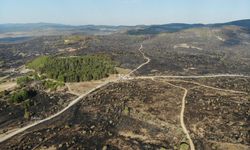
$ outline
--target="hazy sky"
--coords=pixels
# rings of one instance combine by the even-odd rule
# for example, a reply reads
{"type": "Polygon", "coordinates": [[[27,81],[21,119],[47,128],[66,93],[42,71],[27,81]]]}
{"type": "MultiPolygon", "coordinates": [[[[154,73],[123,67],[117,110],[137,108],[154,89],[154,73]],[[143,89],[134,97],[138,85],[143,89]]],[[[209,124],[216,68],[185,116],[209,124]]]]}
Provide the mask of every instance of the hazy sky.
{"type": "Polygon", "coordinates": [[[241,19],[250,19],[250,0],[0,0],[0,24],[5,23],[30,23],[41,22],[58,23],[78,25],[81,24],[94,24],[117,25],[153,24],[160,24],[177,22],[190,23],[208,23],[223,22],[241,19]]]}

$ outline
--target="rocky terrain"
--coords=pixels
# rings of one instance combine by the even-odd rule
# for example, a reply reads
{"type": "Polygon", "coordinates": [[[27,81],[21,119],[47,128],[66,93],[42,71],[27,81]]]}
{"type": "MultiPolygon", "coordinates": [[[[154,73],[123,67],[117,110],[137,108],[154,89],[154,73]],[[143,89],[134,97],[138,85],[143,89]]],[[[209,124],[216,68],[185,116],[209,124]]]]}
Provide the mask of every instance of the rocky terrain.
{"type": "Polygon", "coordinates": [[[10,140],[8,143],[12,143],[10,147],[6,144],[1,146],[6,148],[17,149],[51,147],[76,149],[89,148],[101,148],[106,147],[123,149],[130,148],[143,148],[147,149],[158,148],[171,148],[178,147],[183,142],[185,142],[185,136],[183,133],[178,120],[181,102],[181,92],[178,90],[165,83],[145,80],[134,81],[121,83],[113,83],[97,91],[86,97],[78,104],[65,113],[60,117],[54,119],[54,120],[33,129],[34,131],[26,133],[10,140]],[[15,145],[16,139],[20,140],[15,145]],[[138,91],[134,91],[135,87],[138,91]],[[180,93],[176,95],[175,93],[180,93]]]}
{"type": "MultiPolygon", "coordinates": [[[[186,124],[190,130],[192,139],[193,139],[197,149],[218,149],[228,143],[232,143],[231,148],[241,147],[240,149],[249,149],[249,104],[249,92],[244,92],[244,89],[249,89],[248,85],[243,86],[239,79],[232,81],[228,77],[223,79],[231,83],[228,83],[221,81],[216,78],[213,78],[208,81],[199,82],[193,81],[184,81],[180,80],[177,82],[172,80],[171,83],[177,83],[182,86],[187,88],[188,90],[185,115],[185,120],[186,124]],[[232,87],[233,85],[237,85],[245,88],[230,88],[230,91],[226,90],[226,88],[221,88],[220,86],[216,86],[216,89],[211,88],[210,86],[206,87],[202,85],[209,85],[209,82],[214,87],[211,83],[223,83],[228,87],[232,87]],[[188,85],[186,84],[190,82],[197,85],[193,86],[188,85]]],[[[249,78],[240,78],[243,80],[249,80],[249,78]]]]}
{"type": "Polygon", "coordinates": [[[250,37],[249,32],[238,27],[232,26],[228,27],[218,28],[206,28],[190,29],[178,32],[170,33],[164,33],[154,36],[149,40],[144,41],[144,50],[148,56],[152,59],[151,63],[146,66],[139,71],[140,74],[161,74],[184,75],[211,74],[229,73],[234,74],[249,74],[250,55],[249,48],[249,43],[250,37]]]}
{"type": "Polygon", "coordinates": [[[57,112],[63,108],[67,106],[67,105],[71,99],[75,98],[75,96],[70,94],[56,93],[50,93],[50,94],[43,92],[38,92],[38,94],[34,97],[30,99],[30,105],[29,112],[30,116],[29,118],[25,118],[25,107],[23,103],[18,104],[14,104],[9,102],[7,96],[1,97],[0,100],[0,130],[1,134],[8,132],[10,130],[17,128],[22,127],[34,121],[42,119],[47,117],[57,112]]]}
{"type": "MultiPolygon", "coordinates": [[[[177,30],[171,30],[172,26],[154,26],[140,30],[130,30],[126,32],[118,32],[106,35],[74,34],[35,37],[19,43],[8,43],[0,44],[0,84],[15,83],[20,76],[34,74],[34,76],[41,79],[33,81],[23,87],[35,88],[37,94],[28,100],[33,104],[29,110],[32,117],[25,117],[25,103],[14,103],[10,101],[11,95],[21,88],[17,87],[9,90],[2,90],[0,100],[0,139],[12,131],[24,127],[29,124],[48,117],[63,110],[60,114],[25,130],[0,143],[1,149],[116,149],[166,149],[193,150],[192,142],[196,150],[250,150],[250,116],[249,108],[250,104],[250,71],[250,35],[249,29],[236,23],[232,24],[214,25],[177,25],[182,27],[177,30]],[[85,86],[93,81],[78,83],[88,90],[84,91],[88,94],[78,93],[78,99],[68,87],[72,84],[79,85],[73,82],[63,86],[62,90],[52,91],[44,88],[41,84],[45,81],[57,82],[32,71],[23,69],[23,65],[40,56],[46,55],[64,58],[65,57],[83,56],[90,54],[106,54],[115,62],[115,68],[122,68],[127,73],[120,73],[110,79],[102,79],[90,87],[85,86]],[[33,84],[37,87],[29,86],[33,84]]],[[[76,86],[72,89],[80,90],[76,86]]]]}
{"type": "MultiPolygon", "coordinates": [[[[249,94],[244,93],[230,92],[222,90],[220,91],[210,88],[201,86],[206,83],[193,80],[177,80],[160,78],[155,80],[137,80],[127,81],[120,83],[111,83],[108,85],[82,99],[81,102],[67,111],[62,115],[42,125],[40,125],[9,140],[7,143],[1,144],[1,147],[8,149],[30,149],[34,148],[39,149],[47,148],[72,149],[94,148],[127,149],[158,149],[162,148],[169,149],[179,149],[183,143],[188,143],[183,132],[179,122],[182,95],[183,91],[171,85],[177,85],[188,89],[185,116],[185,121],[197,149],[218,149],[222,144],[231,143],[235,146],[241,146],[246,149],[249,148],[249,135],[248,131],[249,121],[248,114],[249,116],[249,94]]],[[[218,79],[213,79],[214,83],[218,79]]]]}

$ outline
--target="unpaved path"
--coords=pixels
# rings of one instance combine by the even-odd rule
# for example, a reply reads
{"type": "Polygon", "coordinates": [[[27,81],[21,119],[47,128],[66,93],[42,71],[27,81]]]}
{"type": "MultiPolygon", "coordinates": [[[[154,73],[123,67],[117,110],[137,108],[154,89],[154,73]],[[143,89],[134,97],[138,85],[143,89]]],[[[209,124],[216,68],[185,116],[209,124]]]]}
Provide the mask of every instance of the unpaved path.
{"type": "Polygon", "coordinates": [[[228,89],[224,89],[216,87],[206,85],[196,82],[192,81],[180,80],[167,80],[169,81],[182,82],[195,84],[195,85],[211,89],[221,91],[233,93],[242,94],[249,94],[247,92],[232,90],[228,89]]]}
{"type": "MultiPolygon", "coordinates": [[[[49,117],[39,121],[33,123],[24,127],[18,129],[10,133],[4,134],[5,135],[0,135],[0,143],[5,141],[18,134],[21,133],[26,130],[39,124],[43,123],[56,117],[60,115],[68,109],[78,102],[84,97],[96,90],[106,85],[111,82],[119,82],[118,78],[114,80],[110,80],[103,83],[85,93],[80,96],[76,99],[72,101],[69,105],[62,110],[55,114],[49,117]]],[[[124,78],[125,80],[130,79],[128,80],[135,79],[146,79],[165,78],[178,78],[182,79],[193,78],[206,78],[225,77],[250,77],[248,76],[241,75],[235,74],[211,74],[213,75],[195,76],[140,76],[132,78],[124,78]]],[[[182,100],[182,106],[180,116],[180,120],[183,131],[186,135],[189,141],[191,150],[195,150],[195,148],[192,140],[185,125],[184,121],[184,117],[186,98],[188,90],[185,88],[169,83],[167,83],[177,88],[184,90],[184,94],[182,100]]],[[[144,54],[143,50],[142,52],[143,46],[142,44],[139,49],[139,50],[142,55],[145,60],[146,58],[146,62],[143,63],[126,75],[128,77],[142,67],[147,64],[152,60],[144,54]]],[[[211,86],[202,85],[205,87],[209,87],[211,86]]],[[[217,89],[219,88],[215,88],[213,89],[217,89]]]]}
{"type": "Polygon", "coordinates": [[[0,138],[0,143],[5,141],[18,134],[21,133],[26,130],[39,124],[43,123],[56,117],[60,115],[74,105],[78,102],[83,98],[94,91],[106,85],[111,82],[115,82],[115,80],[113,81],[109,81],[105,82],[90,90],[84,94],[80,96],[76,99],[70,102],[70,104],[66,107],[60,111],[53,115],[41,120],[37,121],[26,126],[18,129],[13,132],[6,134],[1,135],[0,138]]]}
{"type": "Polygon", "coordinates": [[[141,45],[139,49],[139,50],[143,57],[143,58],[147,61],[143,63],[129,73],[127,76],[129,76],[138,70],[142,67],[149,63],[151,60],[150,58],[146,56],[144,52],[142,51],[143,47],[143,45],[141,45]]]}
{"type": "Polygon", "coordinates": [[[183,131],[186,135],[186,136],[189,141],[190,148],[191,150],[195,150],[195,147],[188,131],[185,125],[184,120],[184,114],[185,110],[186,98],[188,90],[186,88],[172,84],[168,82],[166,83],[177,88],[184,90],[184,94],[182,99],[182,103],[180,116],[180,120],[181,126],[183,130],[183,131]]]}
{"type": "Polygon", "coordinates": [[[197,75],[185,76],[181,76],[167,75],[151,76],[138,76],[134,78],[137,79],[144,79],[159,78],[172,78],[187,79],[191,79],[206,78],[210,78],[225,77],[239,77],[250,78],[250,76],[243,75],[239,74],[211,74],[207,75],[197,75]]]}
{"type": "MultiPolygon", "coordinates": [[[[94,91],[108,84],[109,83],[113,82],[117,82],[118,80],[117,78],[112,80],[107,80],[107,81],[101,84],[96,87],[81,95],[77,98],[69,103],[69,105],[60,111],[53,115],[41,120],[35,122],[21,128],[19,128],[15,130],[14,131],[9,133],[3,134],[0,135],[0,143],[1,143],[7,140],[20,133],[24,132],[24,131],[37,125],[43,123],[56,117],[60,115],[74,105],[78,102],[83,98],[94,91]]],[[[150,59],[146,57],[144,53],[141,51],[143,47],[142,44],[139,49],[139,50],[143,55],[144,58],[147,59],[147,62],[144,63],[139,66],[135,69],[128,74],[130,74],[136,71],[140,68],[146,64],[150,62],[150,59]]]]}
{"type": "Polygon", "coordinates": [[[175,85],[169,82],[173,81],[190,83],[207,88],[208,88],[221,91],[233,93],[244,94],[249,94],[246,92],[239,91],[233,90],[223,89],[206,85],[198,83],[199,82],[181,80],[174,79],[170,79],[173,78],[206,78],[223,77],[236,77],[240,76],[241,77],[243,75],[227,75],[223,74],[221,75],[216,75],[198,76],[140,76],[135,78],[140,79],[151,79],[155,81],[156,78],[170,78],[169,80],[166,81],[166,83],[177,88],[184,90],[184,94],[182,100],[182,104],[180,116],[180,120],[181,126],[183,130],[183,131],[186,135],[186,136],[189,141],[190,148],[191,150],[195,150],[195,147],[188,131],[185,125],[184,118],[185,110],[186,98],[188,90],[188,89],[185,88],[180,86],[175,85]]]}

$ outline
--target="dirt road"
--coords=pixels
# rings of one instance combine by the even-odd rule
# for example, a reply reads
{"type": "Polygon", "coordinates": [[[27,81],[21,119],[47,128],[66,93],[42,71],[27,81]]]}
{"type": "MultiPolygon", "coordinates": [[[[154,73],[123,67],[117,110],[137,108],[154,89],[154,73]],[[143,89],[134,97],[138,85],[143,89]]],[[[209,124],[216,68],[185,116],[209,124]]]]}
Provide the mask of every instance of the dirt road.
{"type": "Polygon", "coordinates": [[[169,79],[171,80],[167,80],[169,81],[182,82],[194,84],[198,86],[199,86],[215,90],[220,91],[232,93],[245,94],[249,94],[246,92],[233,90],[225,89],[223,89],[216,87],[206,85],[196,82],[192,81],[180,80],[176,79],[178,80],[174,79],[169,79]]]}
{"type": "MultiPolygon", "coordinates": [[[[76,99],[72,101],[69,105],[62,110],[55,114],[49,117],[39,121],[33,123],[24,127],[17,129],[14,131],[13,132],[2,135],[0,135],[0,143],[5,141],[16,135],[21,133],[26,130],[39,124],[43,123],[56,117],[60,115],[75,104],[81,100],[81,99],[89,94],[94,91],[106,85],[111,82],[119,82],[118,78],[113,80],[109,80],[101,84],[85,93],[81,95],[76,99]]],[[[122,80],[141,79],[146,79],[165,78],[177,78],[181,79],[196,78],[206,78],[225,77],[250,77],[248,76],[233,74],[216,74],[200,76],[146,76],[130,77],[131,73],[132,74],[142,67],[147,64],[152,60],[144,54],[143,50],[142,52],[143,46],[142,44],[139,49],[139,50],[146,62],[143,63],[126,75],[126,76],[130,78],[125,78],[122,80]]],[[[169,84],[177,88],[184,90],[184,94],[182,100],[182,106],[180,116],[180,122],[183,130],[187,137],[189,141],[191,150],[195,150],[195,148],[192,140],[185,125],[184,120],[185,105],[186,101],[187,89],[170,83],[169,84]]],[[[206,86],[204,87],[208,87],[210,86],[206,86]]]]}
{"type": "Polygon", "coordinates": [[[168,75],[152,76],[138,76],[133,79],[144,79],[159,78],[172,78],[187,79],[191,79],[206,78],[210,78],[225,77],[241,77],[250,78],[250,76],[243,75],[239,74],[212,74],[208,75],[199,75],[183,76],[174,76],[168,75]]]}
{"type": "Polygon", "coordinates": [[[94,91],[106,85],[111,82],[115,82],[116,80],[112,81],[108,81],[103,83],[92,89],[80,96],[76,99],[70,102],[70,104],[66,107],[60,111],[53,115],[44,119],[37,121],[24,127],[17,129],[14,131],[10,133],[6,134],[0,136],[0,143],[5,141],[18,134],[21,133],[26,130],[39,124],[43,123],[56,117],[60,115],[82,99],[83,98],[94,91]]]}
{"type": "Polygon", "coordinates": [[[184,90],[184,94],[182,99],[182,103],[180,116],[180,120],[181,126],[183,130],[183,131],[186,135],[186,136],[189,141],[189,145],[191,150],[195,150],[195,147],[188,131],[185,125],[184,120],[184,114],[185,110],[186,98],[188,90],[187,89],[180,86],[175,85],[168,82],[167,82],[168,84],[177,88],[184,90]]]}
{"type": "MultiPolygon", "coordinates": [[[[81,95],[76,99],[72,101],[71,101],[69,105],[60,111],[53,115],[44,119],[37,121],[28,125],[24,127],[20,128],[17,129],[12,132],[5,134],[0,135],[0,143],[5,141],[18,134],[21,133],[26,130],[39,124],[43,123],[56,117],[60,115],[64,112],[70,108],[78,102],[83,98],[94,91],[108,84],[109,83],[118,81],[118,79],[113,79],[115,80],[109,80],[101,84],[85,93],[81,95]]],[[[141,45],[139,49],[139,50],[142,54],[145,59],[147,59],[147,61],[139,66],[128,74],[129,75],[136,71],[146,64],[150,62],[150,59],[147,57],[145,55],[142,51],[143,46],[141,45]]]]}
{"type": "Polygon", "coordinates": [[[138,70],[142,67],[149,63],[151,60],[150,58],[146,56],[144,52],[142,51],[143,47],[143,45],[141,45],[139,49],[139,50],[143,57],[143,58],[147,61],[143,63],[129,73],[127,76],[129,76],[138,70]]]}

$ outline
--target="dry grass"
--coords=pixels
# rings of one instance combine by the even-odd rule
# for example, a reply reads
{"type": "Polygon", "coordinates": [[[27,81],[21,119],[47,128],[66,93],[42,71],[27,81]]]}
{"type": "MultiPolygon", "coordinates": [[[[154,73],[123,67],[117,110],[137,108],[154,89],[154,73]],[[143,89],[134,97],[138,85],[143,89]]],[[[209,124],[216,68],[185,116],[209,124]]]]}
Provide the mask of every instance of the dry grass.
{"type": "Polygon", "coordinates": [[[184,43],[180,44],[174,45],[174,49],[179,48],[185,48],[189,49],[190,48],[200,50],[204,50],[202,48],[190,45],[187,44],[187,43],[184,43]]]}
{"type": "MultiPolygon", "coordinates": [[[[68,88],[69,92],[76,95],[80,95],[83,94],[99,85],[107,81],[117,79],[118,77],[118,75],[116,74],[112,75],[111,74],[108,78],[100,79],[102,80],[97,80],[82,82],[66,83],[66,85],[68,88]]],[[[116,69],[118,72],[118,74],[127,74],[131,72],[131,70],[130,69],[126,69],[118,67],[116,67],[116,69]]]]}
{"type": "Polygon", "coordinates": [[[105,82],[109,80],[113,80],[117,78],[119,76],[115,75],[111,75],[107,78],[101,79],[102,80],[97,80],[82,82],[66,83],[66,87],[67,86],[70,93],[77,95],[81,95],[92,89],[105,82]]]}
{"type": "Polygon", "coordinates": [[[127,74],[131,72],[133,70],[129,69],[126,69],[118,67],[114,68],[117,70],[119,74],[127,74]]]}
{"type": "Polygon", "coordinates": [[[18,85],[17,84],[16,82],[5,82],[1,84],[0,85],[0,92],[4,91],[5,90],[9,90],[14,88],[18,85]]]}

